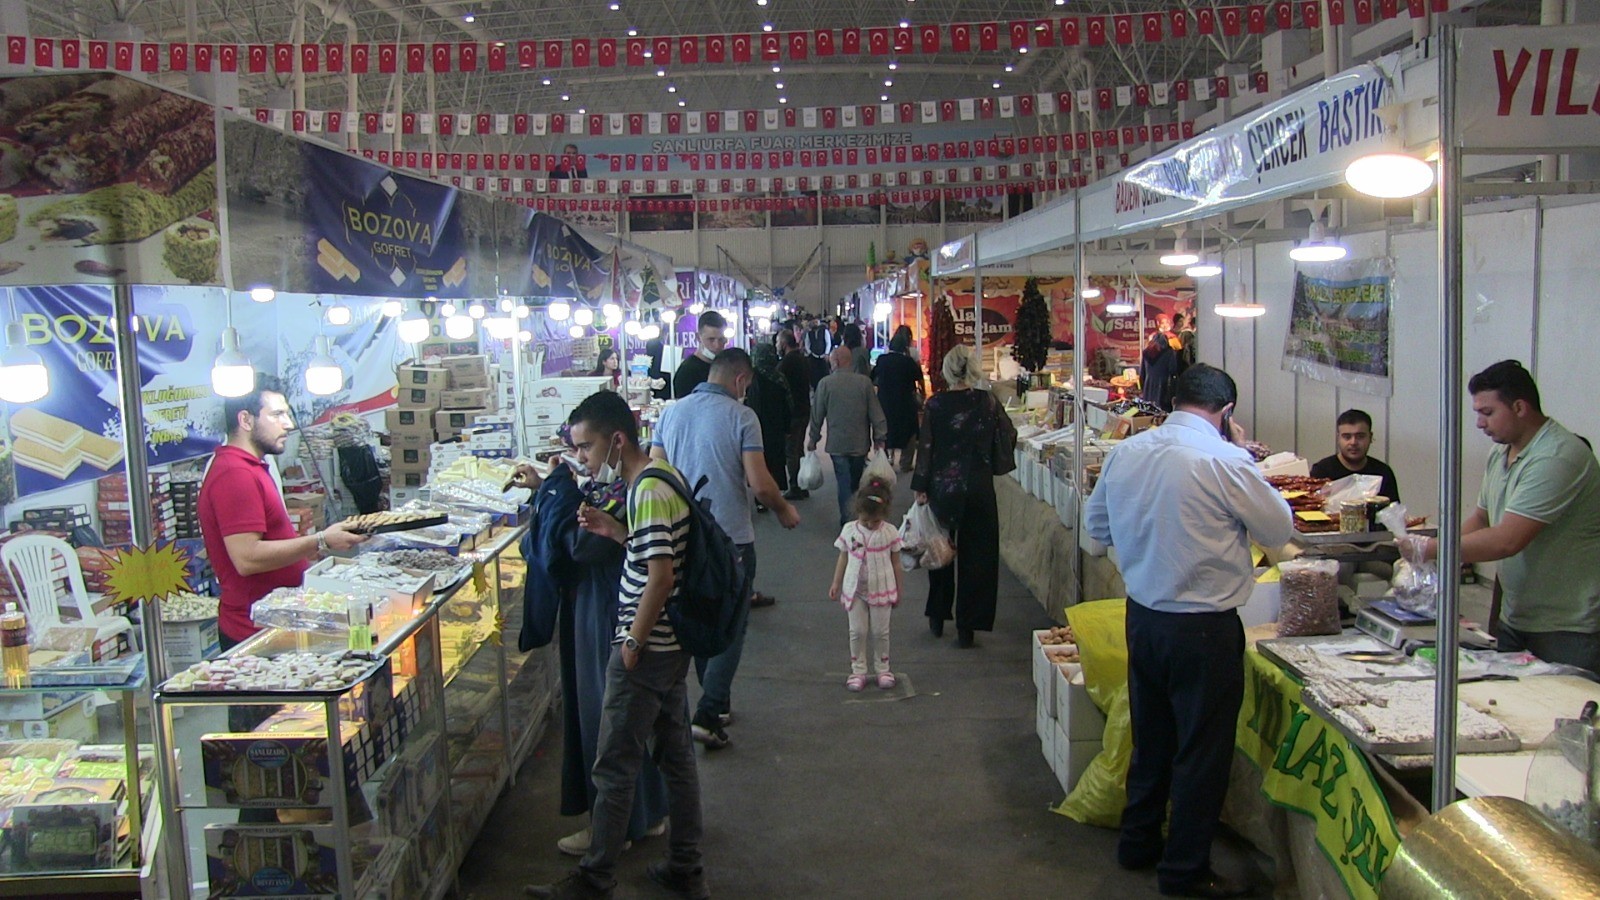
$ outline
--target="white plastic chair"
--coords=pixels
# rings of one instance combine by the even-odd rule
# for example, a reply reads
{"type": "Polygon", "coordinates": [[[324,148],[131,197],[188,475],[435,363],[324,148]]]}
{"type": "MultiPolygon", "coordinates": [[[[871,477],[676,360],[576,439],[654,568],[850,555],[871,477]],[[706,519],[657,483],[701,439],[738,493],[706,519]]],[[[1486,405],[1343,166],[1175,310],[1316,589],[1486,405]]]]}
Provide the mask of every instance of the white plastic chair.
{"type": "Polygon", "coordinates": [[[64,624],[60,614],[62,599],[58,583],[65,578],[72,607],[78,612],[78,622],[70,623],[97,627],[97,639],[105,639],[133,629],[129,620],[121,616],[101,617],[93,611],[77,555],[72,546],[60,539],[46,535],[24,534],[11,539],[0,546],[0,559],[16,593],[21,599],[32,630],[36,633],[52,625],[64,624]],[[57,559],[65,559],[65,574],[60,571],[57,559]]]}

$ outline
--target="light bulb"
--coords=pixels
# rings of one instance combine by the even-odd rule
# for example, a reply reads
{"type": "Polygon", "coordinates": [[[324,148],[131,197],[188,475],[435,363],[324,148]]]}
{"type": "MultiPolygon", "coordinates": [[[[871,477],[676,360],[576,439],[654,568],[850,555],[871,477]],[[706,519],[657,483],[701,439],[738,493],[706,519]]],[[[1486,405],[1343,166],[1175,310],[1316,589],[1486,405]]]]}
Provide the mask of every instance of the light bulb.
{"type": "Polygon", "coordinates": [[[269,286],[257,286],[251,288],[249,292],[250,297],[254,302],[261,303],[271,302],[276,297],[276,290],[269,286]]]}
{"type": "Polygon", "coordinates": [[[1245,285],[1241,282],[1234,286],[1232,299],[1229,303],[1218,304],[1213,307],[1213,311],[1220,316],[1228,318],[1252,318],[1264,315],[1266,311],[1265,306],[1251,301],[1245,285]]]}
{"type": "Polygon", "coordinates": [[[484,331],[497,340],[511,340],[517,331],[516,320],[509,316],[494,316],[483,319],[484,331]]]}
{"type": "Polygon", "coordinates": [[[620,311],[616,316],[612,316],[608,315],[604,317],[604,324],[607,329],[615,329],[622,325],[623,321],[620,311]]]}
{"type": "Polygon", "coordinates": [[[583,326],[577,325],[572,325],[568,331],[569,335],[573,338],[582,338],[585,334],[586,330],[583,326]]]}
{"type": "Polygon", "coordinates": [[[418,311],[412,311],[401,317],[398,326],[398,336],[404,342],[413,344],[422,342],[428,338],[431,332],[431,326],[429,320],[418,311]]]}
{"type": "Polygon", "coordinates": [[[342,389],[344,382],[344,372],[331,355],[329,339],[325,336],[318,335],[315,342],[315,354],[308,363],[304,376],[307,391],[313,395],[322,396],[332,395],[342,389]]]}
{"type": "Polygon", "coordinates": [[[688,311],[691,315],[699,315],[704,311],[705,307],[703,303],[696,301],[689,306],[688,311]]]}
{"type": "Polygon", "coordinates": [[[771,322],[769,318],[762,317],[755,320],[755,324],[758,331],[763,332],[769,331],[771,326],[771,322]]]}
{"type": "Polygon", "coordinates": [[[240,349],[238,331],[230,326],[225,329],[222,335],[222,350],[216,358],[211,373],[213,391],[222,397],[239,397],[249,393],[255,388],[255,370],[250,360],[240,349]]]}
{"type": "Polygon", "coordinates": [[[1088,287],[1081,292],[1081,296],[1085,299],[1095,299],[1102,296],[1101,290],[1095,287],[1088,287]]]}
{"type": "Polygon", "coordinates": [[[585,307],[574,310],[572,314],[572,320],[577,325],[586,327],[592,325],[594,321],[594,311],[585,307]]]}
{"type": "Polygon", "coordinates": [[[440,306],[438,311],[440,316],[447,318],[457,315],[457,309],[453,303],[447,302],[440,306]]]}
{"type": "Polygon", "coordinates": [[[549,304],[546,308],[546,313],[552,321],[565,321],[568,317],[572,315],[572,308],[567,302],[557,301],[549,304]]]}
{"type": "Polygon", "coordinates": [[[1178,267],[1190,266],[1199,262],[1199,255],[1188,251],[1186,238],[1178,237],[1175,242],[1172,252],[1161,256],[1159,261],[1162,265],[1178,267]]]}
{"type": "Polygon", "coordinates": [[[398,299],[391,298],[384,301],[380,309],[381,315],[390,318],[396,318],[401,316],[404,311],[403,303],[398,299]]]}
{"type": "Polygon", "coordinates": [[[634,336],[639,336],[642,330],[641,324],[636,320],[629,320],[624,323],[624,331],[627,335],[634,336]]]}
{"type": "Polygon", "coordinates": [[[1412,197],[1425,192],[1434,182],[1434,168],[1426,162],[1408,154],[1394,153],[1378,153],[1359,158],[1346,167],[1345,178],[1351,188],[1366,195],[1388,199],[1412,197]]]}
{"type": "Polygon", "coordinates": [[[733,327],[729,327],[724,329],[724,336],[730,340],[736,337],[736,331],[733,327]]]}
{"type": "Polygon", "coordinates": [[[480,319],[484,318],[486,314],[486,310],[483,304],[479,302],[473,302],[468,308],[468,315],[474,319],[480,319]]]}
{"type": "Polygon", "coordinates": [[[0,400],[17,404],[31,403],[44,397],[49,391],[49,372],[40,355],[27,347],[25,329],[21,322],[11,322],[6,325],[7,348],[0,356],[0,400]]]}
{"type": "Polygon", "coordinates": [[[444,328],[446,336],[454,340],[464,340],[472,336],[474,328],[474,318],[464,315],[453,315],[445,319],[444,328]]]}
{"type": "Polygon", "coordinates": [[[532,341],[533,336],[531,331],[525,329],[517,332],[516,338],[518,342],[525,343],[532,341]]]}
{"type": "Polygon", "coordinates": [[[678,316],[676,310],[670,309],[663,309],[659,314],[662,324],[671,324],[675,322],[678,316]]]}
{"type": "Polygon", "coordinates": [[[1202,261],[1185,269],[1185,275],[1195,278],[1207,278],[1216,276],[1221,274],[1223,270],[1221,266],[1214,263],[1202,261]]]}
{"type": "Polygon", "coordinates": [[[1117,299],[1105,305],[1105,312],[1112,315],[1125,315],[1133,313],[1136,309],[1135,305],[1123,299],[1117,299]]]}
{"type": "Polygon", "coordinates": [[[621,307],[614,303],[607,303],[602,306],[602,312],[605,318],[609,319],[614,318],[619,318],[621,315],[621,307]]]}
{"type": "Polygon", "coordinates": [[[527,319],[530,315],[530,311],[528,307],[524,305],[518,305],[515,307],[514,314],[516,319],[527,319]]]}
{"type": "Polygon", "coordinates": [[[353,320],[353,312],[347,305],[337,304],[327,308],[326,317],[328,324],[336,326],[348,326],[353,320]]]}
{"type": "Polygon", "coordinates": [[[502,297],[498,304],[498,307],[500,311],[508,313],[512,312],[516,305],[514,301],[508,297],[502,297]]]}
{"type": "Polygon", "coordinates": [[[886,301],[880,301],[874,306],[873,318],[875,322],[887,322],[893,311],[893,304],[886,301]]]}
{"type": "Polygon", "coordinates": [[[661,331],[659,326],[653,323],[642,327],[639,337],[647,341],[659,338],[661,331]]]}

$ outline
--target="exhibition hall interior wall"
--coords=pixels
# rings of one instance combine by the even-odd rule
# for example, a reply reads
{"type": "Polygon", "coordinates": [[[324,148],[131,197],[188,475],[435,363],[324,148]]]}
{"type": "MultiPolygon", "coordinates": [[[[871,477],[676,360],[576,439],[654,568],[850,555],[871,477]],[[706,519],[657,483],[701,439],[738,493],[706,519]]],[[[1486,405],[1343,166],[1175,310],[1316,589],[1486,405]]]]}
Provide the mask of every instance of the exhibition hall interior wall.
{"type": "MultiPolygon", "coordinates": [[[[1438,507],[1439,401],[1440,367],[1437,234],[1431,224],[1344,236],[1352,259],[1389,255],[1395,259],[1395,296],[1392,335],[1393,397],[1382,397],[1330,385],[1284,370],[1283,363],[1295,264],[1288,258],[1289,242],[1267,243],[1227,253],[1227,291],[1241,270],[1252,297],[1268,309],[1260,319],[1227,319],[1201,312],[1201,358],[1226,368],[1240,384],[1239,416],[1252,435],[1275,449],[1294,449],[1312,461],[1334,452],[1334,421],[1341,410],[1357,406],[1372,414],[1377,432],[1371,453],[1394,467],[1405,503],[1420,514],[1434,515],[1438,507]]],[[[1600,411],[1593,403],[1592,378],[1596,370],[1594,305],[1587,302],[1595,290],[1595,234],[1600,232],[1600,202],[1583,197],[1575,201],[1509,201],[1468,210],[1464,240],[1463,381],[1493,362],[1511,357],[1522,361],[1539,381],[1544,410],[1578,435],[1600,440],[1600,411]]],[[[1469,397],[1461,396],[1464,418],[1462,496],[1468,512],[1474,505],[1492,443],[1476,429],[1469,397]]],[[[1200,283],[1200,308],[1207,311],[1224,296],[1222,278],[1200,283]]]]}

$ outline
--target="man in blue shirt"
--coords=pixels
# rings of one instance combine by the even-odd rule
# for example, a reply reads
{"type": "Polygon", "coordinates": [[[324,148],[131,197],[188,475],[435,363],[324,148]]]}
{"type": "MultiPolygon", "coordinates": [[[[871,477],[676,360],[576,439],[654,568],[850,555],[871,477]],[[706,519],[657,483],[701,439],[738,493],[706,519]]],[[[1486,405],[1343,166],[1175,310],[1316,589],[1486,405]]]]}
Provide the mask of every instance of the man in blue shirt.
{"type": "Polygon", "coordinates": [[[1288,542],[1294,528],[1289,507],[1241,446],[1245,435],[1232,419],[1238,391],[1225,371],[1200,363],[1179,375],[1174,390],[1175,411],[1164,425],[1123,442],[1106,457],[1100,479],[1086,507],[1086,528],[1094,538],[1116,549],[1126,585],[1130,710],[1134,747],[1118,851],[1118,862],[1127,869],[1157,868],[1159,889],[1165,895],[1214,898],[1244,895],[1246,888],[1211,871],[1210,849],[1229,780],[1237,720],[1243,697],[1243,629],[1236,610],[1248,600],[1254,582],[1250,539],[1273,548],[1288,542]],[[1161,838],[1170,799],[1171,814],[1167,837],[1161,838]]]}
{"type": "Polygon", "coordinates": [[[692,487],[706,479],[701,494],[710,503],[710,514],[740,550],[744,566],[744,595],[735,642],[718,657],[694,659],[703,692],[692,722],[695,739],[713,750],[731,743],[722,725],[731,711],[731,685],[741,657],[756,566],[751,494],[772,510],[786,529],[798,526],[800,515],[785,498],[766,466],[763,440],[757,414],[742,402],[755,374],[750,355],[740,347],[721,350],[710,364],[707,381],[663,411],[652,441],[651,456],[669,461],[692,487]]]}

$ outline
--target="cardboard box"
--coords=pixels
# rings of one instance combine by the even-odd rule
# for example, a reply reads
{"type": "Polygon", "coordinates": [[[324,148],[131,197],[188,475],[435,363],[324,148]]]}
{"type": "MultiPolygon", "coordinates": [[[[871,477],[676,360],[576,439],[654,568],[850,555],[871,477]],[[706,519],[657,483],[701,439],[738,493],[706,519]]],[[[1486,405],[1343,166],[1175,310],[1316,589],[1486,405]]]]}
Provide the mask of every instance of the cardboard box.
{"type": "Polygon", "coordinates": [[[1102,740],[1073,740],[1058,728],[1052,738],[1050,759],[1052,772],[1056,775],[1059,784],[1064,792],[1070,793],[1095,757],[1103,751],[1102,740]]]}
{"type": "Polygon", "coordinates": [[[423,466],[419,468],[400,466],[401,467],[391,466],[391,494],[397,494],[399,489],[404,488],[415,489],[423,487],[426,483],[429,470],[429,466],[423,466]]]}
{"type": "Polygon", "coordinates": [[[397,404],[401,409],[424,410],[435,410],[440,408],[444,389],[426,388],[412,388],[402,387],[397,389],[397,404]]]}
{"type": "Polygon", "coordinates": [[[492,381],[488,374],[481,372],[473,372],[469,373],[452,373],[450,380],[450,389],[455,390],[489,390],[492,386],[492,381]]]}
{"type": "MultiPolygon", "coordinates": [[[[213,824],[204,826],[209,897],[250,897],[291,896],[300,900],[333,900],[341,895],[336,832],[331,825],[241,824],[213,824]]],[[[352,865],[352,877],[358,881],[365,875],[367,855],[358,853],[352,865]]]]}
{"type": "Polygon", "coordinates": [[[525,424],[530,427],[541,428],[553,428],[558,427],[565,422],[573,406],[557,399],[558,400],[534,400],[522,404],[522,411],[525,424]]]}
{"type": "Polygon", "coordinates": [[[482,408],[471,408],[467,409],[443,410],[435,413],[435,429],[439,437],[455,436],[470,426],[474,418],[489,411],[482,408]]]}
{"type": "Polygon", "coordinates": [[[524,400],[559,400],[571,405],[575,405],[608,385],[611,379],[607,376],[576,376],[544,379],[533,383],[525,394],[524,400]]]}
{"type": "Polygon", "coordinates": [[[494,410],[498,409],[496,398],[486,389],[469,389],[465,390],[451,389],[441,393],[441,408],[446,410],[465,409],[471,409],[494,410]]]}
{"type": "Polygon", "coordinates": [[[449,382],[449,371],[443,367],[427,366],[413,362],[400,365],[396,370],[397,384],[399,388],[420,388],[438,390],[447,389],[449,382]]]}
{"type": "Polygon", "coordinates": [[[485,354],[473,354],[451,355],[442,358],[439,362],[440,367],[447,371],[453,383],[455,378],[462,377],[487,379],[489,372],[488,358],[485,354]]]}
{"type": "Polygon", "coordinates": [[[469,449],[476,450],[501,449],[512,450],[512,438],[509,432],[492,432],[490,433],[472,433],[465,443],[469,449]]]}
{"type": "Polygon", "coordinates": [[[162,622],[164,653],[170,666],[188,666],[216,656],[220,651],[218,621],[213,618],[179,622],[162,622]]]}
{"type": "Polygon", "coordinates": [[[515,423],[515,416],[507,413],[495,413],[475,416],[473,422],[474,427],[480,430],[485,427],[509,431],[515,423]]]}
{"type": "Polygon", "coordinates": [[[400,449],[425,449],[435,443],[435,438],[432,431],[430,419],[430,427],[426,433],[403,432],[390,435],[391,456],[395,456],[400,449]]]}
{"type": "Polygon", "coordinates": [[[398,468],[419,467],[425,470],[431,463],[431,450],[425,446],[417,446],[413,447],[396,447],[391,450],[391,468],[398,468]]]}
{"type": "Polygon", "coordinates": [[[432,434],[434,429],[433,410],[406,408],[385,410],[386,429],[390,434],[403,433],[421,433],[432,434]]]}
{"type": "Polygon", "coordinates": [[[1094,703],[1087,692],[1079,666],[1074,673],[1071,668],[1053,665],[1056,682],[1056,718],[1059,726],[1070,740],[1077,742],[1102,740],[1107,722],[1106,717],[1094,703]]]}

